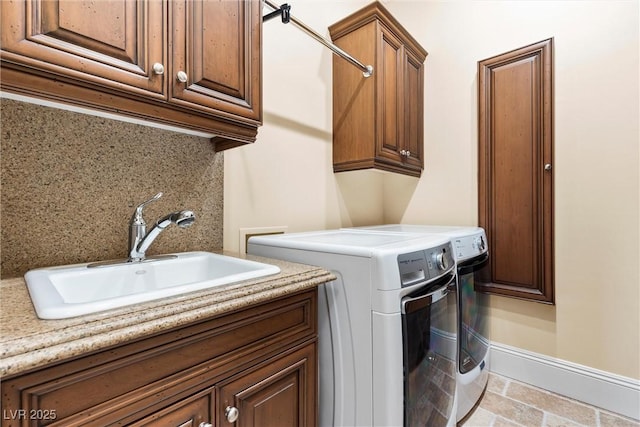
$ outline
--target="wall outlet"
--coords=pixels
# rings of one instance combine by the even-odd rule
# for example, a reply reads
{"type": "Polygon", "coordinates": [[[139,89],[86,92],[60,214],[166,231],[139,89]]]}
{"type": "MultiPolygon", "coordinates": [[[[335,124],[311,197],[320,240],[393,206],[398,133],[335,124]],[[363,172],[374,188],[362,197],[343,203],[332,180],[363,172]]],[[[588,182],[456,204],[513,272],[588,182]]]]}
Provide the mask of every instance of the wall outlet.
{"type": "Polygon", "coordinates": [[[271,226],[267,227],[239,228],[239,252],[243,254],[247,253],[247,244],[250,237],[262,235],[281,234],[285,234],[289,226],[271,226]]]}

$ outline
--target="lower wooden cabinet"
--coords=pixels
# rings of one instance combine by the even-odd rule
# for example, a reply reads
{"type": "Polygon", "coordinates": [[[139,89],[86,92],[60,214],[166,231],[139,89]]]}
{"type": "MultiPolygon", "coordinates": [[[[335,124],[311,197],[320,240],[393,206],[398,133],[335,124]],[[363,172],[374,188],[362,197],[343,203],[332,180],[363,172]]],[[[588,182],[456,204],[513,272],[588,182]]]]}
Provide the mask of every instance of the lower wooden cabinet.
{"type": "Polygon", "coordinates": [[[315,376],[311,371],[316,371],[316,343],[311,343],[290,354],[268,362],[253,372],[240,375],[229,382],[220,386],[218,414],[225,417],[217,423],[223,427],[226,423],[233,423],[237,414],[237,426],[260,426],[264,427],[299,426],[316,425],[315,392],[309,392],[317,388],[315,376]]]}
{"type": "Polygon", "coordinates": [[[317,296],[313,290],[173,330],[148,338],[47,367],[18,376],[2,378],[2,426],[107,426],[116,425],[177,427],[244,426],[315,426],[317,422],[317,296]]]}

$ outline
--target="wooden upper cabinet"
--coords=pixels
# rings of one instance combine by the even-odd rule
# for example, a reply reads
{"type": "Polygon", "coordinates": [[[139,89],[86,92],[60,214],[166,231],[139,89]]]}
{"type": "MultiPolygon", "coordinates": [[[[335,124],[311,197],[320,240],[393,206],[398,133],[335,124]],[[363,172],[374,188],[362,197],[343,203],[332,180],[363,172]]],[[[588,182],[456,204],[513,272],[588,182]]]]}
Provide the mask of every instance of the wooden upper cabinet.
{"type": "Polygon", "coordinates": [[[1,86],[2,90],[109,112],[216,135],[216,149],[224,149],[254,141],[262,119],[261,84],[261,57],[262,13],[260,0],[201,0],[118,0],[100,1],[78,0],[26,0],[10,2],[4,0],[1,5],[2,41],[1,86]]]}
{"type": "Polygon", "coordinates": [[[153,63],[163,64],[166,35],[162,34],[163,6],[161,2],[136,2],[124,0],[85,2],[74,0],[44,1],[27,0],[2,3],[2,66],[19,64],[50,75],[52,79],[63,77],[75,83],[129,91],[146,96],[163,98],[163,76],[152,73],[153,63]]]}
{"type": "Polygon", "coordinates": [[[261,20],[260,1],[244,1],[212,0],[207,2],[200,1],[172,2],[172,73],[171,100],[178,103],[183,102],[196,109],[221,111],[255,120],[257,124],[261,119],[260,51],[261,31],[261,20]],[[180,71],[188,81],[182,82],[177,78],[180,71]]]}
{"type": "Polygon", "coordinates": [[[363,63],[374,66],[374,74],[367,78],[355,67],[341,58],[333,56],[333,160],[335,172],[371,168],[375,168],[420,177],[423,165],[424,114],[423,110],[424,90],[424,63],[427,53],[417,42],[380,3],[375,2],[329,27],[331,37],[335,44],[363,63]]]}

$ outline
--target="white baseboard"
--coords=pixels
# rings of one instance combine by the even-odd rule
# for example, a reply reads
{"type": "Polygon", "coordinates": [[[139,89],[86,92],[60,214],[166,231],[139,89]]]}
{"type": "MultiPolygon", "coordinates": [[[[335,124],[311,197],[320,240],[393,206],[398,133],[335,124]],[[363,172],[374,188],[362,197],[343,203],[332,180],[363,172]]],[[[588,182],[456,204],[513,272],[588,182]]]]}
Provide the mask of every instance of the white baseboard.
{"type": "Polygon", "coordinates": [[[635,419],[640,421],[640,381],[584,366],[494,342],[491,348],[491,372],[525,383],[635,419]]]}

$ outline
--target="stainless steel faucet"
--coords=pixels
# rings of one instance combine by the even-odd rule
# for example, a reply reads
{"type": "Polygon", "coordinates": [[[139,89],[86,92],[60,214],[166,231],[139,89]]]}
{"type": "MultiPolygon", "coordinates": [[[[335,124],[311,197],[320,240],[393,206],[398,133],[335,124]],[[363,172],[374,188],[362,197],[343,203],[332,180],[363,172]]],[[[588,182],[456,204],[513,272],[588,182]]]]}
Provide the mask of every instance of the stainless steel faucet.
{"type": "Polygon", "coordinates": [[[143,211],[146,206],[163,196],[161,191],[150,199],[140,204],[135,210],[131,218],[129,226],[129,254],[128,261],[133,262],[143,261],[145,258],[146,251],[160,233],[173,223],[182,228],[186,228],[193,224],[195,220],[195,215],[192,211],[186,210],[173,212],[158,220],[147,234],[146,223],[143,217],[143,211]]]}

